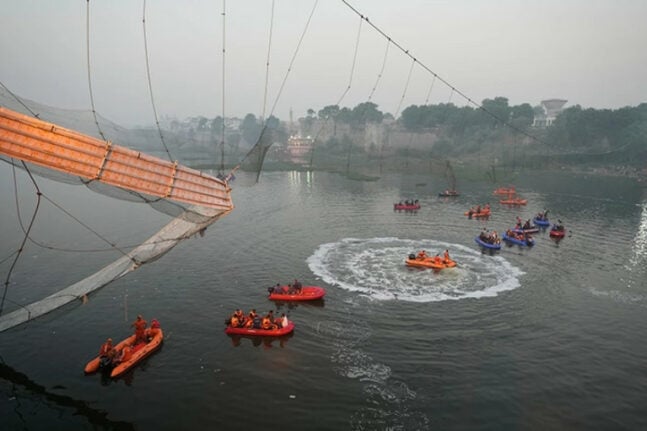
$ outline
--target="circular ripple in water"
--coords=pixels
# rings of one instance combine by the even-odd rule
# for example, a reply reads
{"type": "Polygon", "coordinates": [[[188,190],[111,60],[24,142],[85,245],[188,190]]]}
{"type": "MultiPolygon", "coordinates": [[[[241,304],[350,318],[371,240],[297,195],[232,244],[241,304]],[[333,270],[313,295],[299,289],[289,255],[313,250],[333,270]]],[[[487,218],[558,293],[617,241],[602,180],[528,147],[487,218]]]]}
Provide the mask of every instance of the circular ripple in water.
{"type": "Polygon", "coordinates": [[[429,239],[416,240],[395,238],[372,238],[366,239],[346,238],[337,242],[322,244],[307,261],[310,269],[327,283],[380,300],[395,299],[414,302],[429,302],[456,299],[488,297],[496,296],[500,292],[514,289],[520,286],[518,277],[524,273],[499,255],[487,255],[476,249],[429,239]],[[448,249],[453,260],[458,263],[458,267],[435,272],[428,269],[411,268],[406,266],[405,260],[408,255],[423,249],[432,255],[448,249]]]}

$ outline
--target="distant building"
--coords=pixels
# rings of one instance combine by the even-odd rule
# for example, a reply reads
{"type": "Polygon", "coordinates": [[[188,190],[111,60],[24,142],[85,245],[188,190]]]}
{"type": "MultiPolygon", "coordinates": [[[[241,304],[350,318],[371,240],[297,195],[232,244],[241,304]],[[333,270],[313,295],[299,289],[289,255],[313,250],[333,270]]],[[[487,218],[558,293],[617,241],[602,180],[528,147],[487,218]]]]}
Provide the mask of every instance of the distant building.
{"type": "Polygon", "coordinates": [[[544,128],[551,126],[558,114],[562,111],[563,107],[567,102],[567,100],[559,99],[549,99],[547,100],[543,100],[540,107],[543,112],[535,112],[535,118],[534,116],[533,127],[544,128]]]}
{"type": "Polygon", "coordinates": [[[309,136],[303,137],[296,135],[294,135],[289,137],[286,148],[291,162],[296,163],[302,164],[308,162],[308,157],[314,145],[314,139],[309,136]]]}

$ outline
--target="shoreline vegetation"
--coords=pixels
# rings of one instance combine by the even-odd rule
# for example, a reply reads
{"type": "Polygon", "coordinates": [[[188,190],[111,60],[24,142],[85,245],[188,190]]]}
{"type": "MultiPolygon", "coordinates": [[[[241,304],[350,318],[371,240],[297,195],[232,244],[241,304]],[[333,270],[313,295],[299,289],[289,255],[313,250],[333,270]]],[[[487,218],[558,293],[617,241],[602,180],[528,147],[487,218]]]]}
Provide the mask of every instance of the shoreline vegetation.
{"type": "MultiPolygon", "coordinates": [[[[494,183],[503,182],[523,171],[557,171],[634,178],[643,183],[647,181],[647,103],[615,110],[583,108],[577,105],[562,110],[550,124],[537,126],[534,121],[543,114],[528,104],[509,106],[507,97],[482,100],[481,109],[447,103],[406,107],[398,119],[380,111],[375,103],[365,102],[353,107],[326,106],[317,112],[309,108],[306,116],[286,123],[271,115],[265,122],[250,113],[242,119],[194,117],[181,120],[165,117],[158,132],[156,127],[124,128],[104,118],[98,117],[107,139],[154,156],[173,159],[196,169],[227,170],[245,160],[240,169],[248,171],[296,170],[337,172],[354,179],[370,181],[392,172],[444,176],[451,164],[458,179],[488,180],[494,183]],[[290,144],[292,136],[307,140],[309,147],[294,149],[290,144]],[[160,134],[164,135],[167,154],[160,144],[160,134]]],[[[88,111],[73,111],[25,101],[33,111],[55,123],[93,136],[97,135],[95,122],[88,111]]],[[[14,98],[0,90],[0,104],[20,112],[26,111],[14,98]]]]}

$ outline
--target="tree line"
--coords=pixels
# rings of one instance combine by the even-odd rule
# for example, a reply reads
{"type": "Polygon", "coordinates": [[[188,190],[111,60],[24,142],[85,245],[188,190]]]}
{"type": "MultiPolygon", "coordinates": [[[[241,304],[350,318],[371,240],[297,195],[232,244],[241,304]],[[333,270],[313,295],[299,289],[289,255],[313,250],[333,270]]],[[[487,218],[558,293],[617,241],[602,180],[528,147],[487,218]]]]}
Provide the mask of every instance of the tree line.
{"type": "MultiPolygon", "coordinates": [[[[600,109],[586,108],[576,105],[562,110],[552,124],[544,128],[533,127],[534,119],[543,113],[543,108],[525,103],[511,106],[505,96],[482,100],[480,106],[458,106],[451,103],[424,105],[409,105],[396,120],[391,114],[380,111],[375,103],[365,101],[352,108],[329,105],[318,110],[308,109],[305,117],[300,119],[302,133],[311,134],[323,121],[331,124],[333,132],[321,148],[343,153],[352,146],[369,151],[380,147],[380,143],[365,144],[356,140],[361,139],[361,133],[369,124],[381,126],[387,134],[396,131],[435,137],[424,157],[437,156],[459,158],[481,157],[488,154],[514,151],[519,157],[538,156],[555,158],[560,155],[568,155],[568,163],[599,161],[638,164],[647,160],[647,103],[618,109],[600,109]],[[336,133],[339,125],[345,125],[343,133],[336,133]]],[[[256,143],[263,132],[264,138],[276,142],[286,142],[290,132],[285,123],[272,115],[265,121],[250,113],[245,116],[237,130],[228,130],[226,142],[229,149],[238,148],[240,142],[245,141],[247,147],[256,143]]],[[[224,123],[220,116],[210,120],[200,117],[195,128],[214,137],[220,136],[224,123]]],[[[413,156],[423,156],[422,149],[407,149],[407,142],[391,142],[390,146],[413,156]]]]}

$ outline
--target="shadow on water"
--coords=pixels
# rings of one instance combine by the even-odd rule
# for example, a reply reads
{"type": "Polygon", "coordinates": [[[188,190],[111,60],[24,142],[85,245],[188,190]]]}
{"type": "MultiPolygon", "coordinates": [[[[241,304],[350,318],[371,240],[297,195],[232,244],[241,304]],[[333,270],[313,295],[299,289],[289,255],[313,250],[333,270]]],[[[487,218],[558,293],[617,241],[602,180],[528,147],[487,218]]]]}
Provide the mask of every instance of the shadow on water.
{"type": "Polygon", "coordinates": [[[140,360],[124,373],[115,378],[111,377],[111,374],[113,367],[102,367],[97,372],[86,374],[88,376],[95,374],[100,374],[100,381],[102,386],[108,386],[119,381],[123,381],[127,386],[131,386],[134,380],[135,375],[138,370],[144,371],[148,366],[149,361],[164,349],[164,344],[162,343],[157,349],[144,358],[140,360]]]}
{"type": "Polygon", "coordinates": [[[297,308],[301,305],[307,307],[325,307],[325,301],[324,297],[319,299],[306,301],[273,301],[276,307],[277,311],[282,309],[284,307],[289,310],[293,310],[297,308]]]}
{"type": "MultiPolygon", "coordinates": [[[[5,364],[0,357],[0,380],[5,381],[11,389],[11,395],[7,397],[9,402],[13,404],[14,419],[3,412],[3,424],[10,429],[21,424],[24,429],[30,429],[30,424],[28,418],[33,415],[34,406],[45,406],[57,413],[50,420],[54,421],[58,420],[73,428],[69,423],[76,418],[84,418],[96,429],[129,430],[135,430],[134,424],[121,421],[113,421],[107,418],[108,413],[91,407],[84,401],[67,396],[53,393],[46,388],[33,381],[26,375],[5,364]],[[69,409],[66,415],[60,409],[69,409]]],[[[57,427],[51,422],[52,429],[57,427]]],[[[38,420],[43,420],[40,416],[38,420]]]]}

